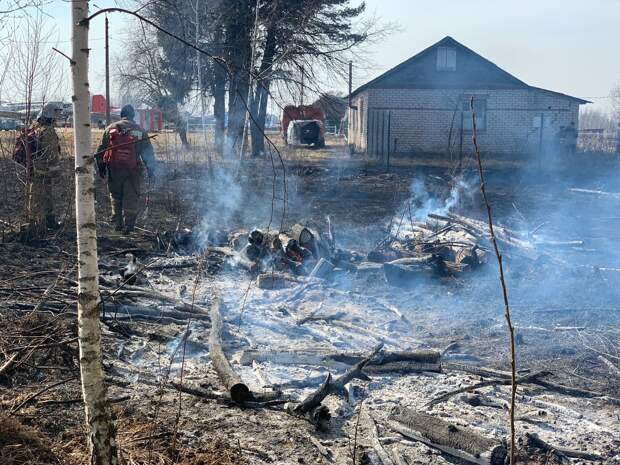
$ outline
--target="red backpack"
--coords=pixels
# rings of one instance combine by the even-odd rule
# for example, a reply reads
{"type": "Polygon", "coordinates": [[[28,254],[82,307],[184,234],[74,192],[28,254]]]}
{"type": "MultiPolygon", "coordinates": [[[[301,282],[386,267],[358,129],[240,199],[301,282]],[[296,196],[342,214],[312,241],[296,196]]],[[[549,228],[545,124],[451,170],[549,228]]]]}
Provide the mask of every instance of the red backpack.
{"type": "Polygon", "coordinates": [[[110,140],[108,148],[105,153],[103,158],[105,163],[112,168],[118,168],[135,169],[139,166],[136,148],[136,144],[139,140],[132,135],[132,128],[123,129],[114,128],[109,131],[110,140]]]}
{"type": "Polygon", "coordinates": [[[39,139],[37,133],[32,129],[23,129],[17,137],[13,154],[13,160],[29,169],[32,167],[32,160],[35,158],[39,151],[39,139]]]}

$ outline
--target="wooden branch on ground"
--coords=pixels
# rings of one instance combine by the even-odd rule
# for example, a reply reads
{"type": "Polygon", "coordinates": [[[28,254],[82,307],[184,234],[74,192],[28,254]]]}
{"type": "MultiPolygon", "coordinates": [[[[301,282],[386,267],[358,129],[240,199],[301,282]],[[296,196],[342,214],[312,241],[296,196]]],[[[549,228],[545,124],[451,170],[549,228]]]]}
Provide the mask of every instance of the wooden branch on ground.
{"type": "Polygon", "coordinates": [[[6,372],[13,366],[16,359],[20,352],[15,352],[14,354],[8,357],[7,358],[0,368],[0,376],[6,372]]]}
{"type": "Polygon", "coordinates": [[[379,435],[377,427],[374,419],[371,414],[366,411],[366,415],[367,419],[366,422],[368,426],[371,443],[372,447],[380,461],[382,465],[395,465],[393,461],[383,447],[379,439],[379,435]]]}
{"type": "Polygon", "coordinates": [[[537,379],[532,383],[558,393],[576,397],[597,398],[608,402],[614,405],[620,405],[620,398],[611,397],[599,392],[566,386],[549,381],[537,379]]]}
{"type": "MultiPolygon", "coordinates": [[[[67,405],[72,404],[79,403],[83,402],[83,398],[81,396],[80,398],[64,399],[54,399],[39,401],[37,401],[37,406],[58,405],[67,405]]],[[[129,400],[132,396],[126,395],[115,398],[110,398],[109,401],[111,403],[118,403],[123,402],[129,400]]]]}
{"type": "Polygon", "coordinates": [[[11,409],[11,413],[17,412],[22,408],[33,401],[41,394],[51,389],[76,379],[75,377],[71,377],[63,380],[58,381],[49,385],[30,395],[16,406],[11,409]]]}
{"type": "Polygon", "coordinates": [[[202,314],[203,315],[208,316],[209,312],[208,310],[194,303],[194,304],[185,302],[177,298],[166,295],[154,289],[148,289],[135,286],[125,285],[123,288],[112,292],[106,291],[102,292],[102,297],[143,297],[161,301],[173,304],[178,309],[190,313],[202,314]]]}
{"type": "Polygon", "coordinates": [[[488,368],[475,366],[462,363],[448,361],[442,363],[442,368],[446,371],[458,371],[484,377],[488,377],[504,379],[510,379],[511,377],[510,372],[496,370],[488,368]]]}
{"type": "MultiPolygon", "coordinates": [[[[599,355],[598,357],[609,369],[611,373],[618,377],[620,377],[620,369],[614,365],[611,361],[604,356],[603,355],[599,355]]],[[[2,369],[0,369],[0,374],[2,371],[2,369]]]]}
{"type": "Polygon", "coordinates": [[[503,465],[507,456],[507,450],[505,445],[498,441],[484,437],[468,429],[453,424],[425,413],[405,408],[396,408],[390,415],[387,423],[389,427],[408,437],[424,443],[429,446],[440,450],[451,455],[479,465],[503,465]]]}
{"type": "Polygon", "coordinates": [[[340,394],[344,393],[344,386],[355,378],[366,380],[369,378],[363,372],[364,369],[383,347],[383,343],[382,342],[377,345],[367,357],[356,364],[335,380],[330,385],[330,392],[340,394]]]}
{"type": "Polygon", "coordinates": [[[333,463],[333,452],[322,444],[321,443],[321,442],[312,436],[308,436],[312,444],[316,447],[319,452],[329,463],[333,463]]]}
{"type": "Polygon", "coordinates": [[[210,312],[211,324],[211,328],[209,336],[209,353],[213,366],[217,373],[218,377],[222,383],[229,391],[232,400],[239,403],[245,402],[251,399],[252,394],[248,386],[244,384],[240,377],[232,368],[222,349],[221,338],[223,323],[220,311],[220,300],[218,295],[212,302],[210,312]]]}
{"type": "Polygon", "coordinates": [[[329,387],[331,380],[331,374],[328,374],[325,380],[317,390],[308,396],[301,402],[297,404],[291,403],[287,404],[285,408],[288,413],[308,421],[315,426],[316,429],[322,431],[327,430],[331,416],[329,409],[321,404],[322,400],[326,397],[329,392],[329,387]]]}
{"type": "Polygon", "coordinates": [[[332,381],[332,376],[329,374],[319,388],[309,395],[303,401],[298,404],[291,404],[287,407],[287,411],[296,416],[307,419],[319,430],[323,430],[327,429],[331,415],[327,407],[320,404],[330,393],[341,395],[346,394],[345,385],[355,378],[362,379],[369,379],[363,372],[364,368],[376,355],[383,348],[383,343],[379,343],[368,356],[347,370],[344,374],[332,381]]]}
{"type": "MultiPolygon", "coordinates": [[[[502,378],[500,379],[494,379],[485,381],[469,386],[457,389],[446,393],[428,402],[425,406],[428,408],[436,405],[447,400],[455,395],[481,388],[497,385],[509,385],[513,382],[511,378],[502,378]]],[[[539,371],[532,374],[518,378],[517,380],[518,384],[531,383],[538,380],[538,378],[550,375],[550,372],[546,371],[539,371]]]]}
{"type": "Polygon", "coordinates": [[[526,433],[526,437],[529,445],[539,449],[546,453],[552,453],[557,455],[561,458],[576,458],[591,461],[604,461],[603,457],[597,454],[588,452],[580,451],[563,447],[552,445],[543,440],[535,433],[526,433]]]}

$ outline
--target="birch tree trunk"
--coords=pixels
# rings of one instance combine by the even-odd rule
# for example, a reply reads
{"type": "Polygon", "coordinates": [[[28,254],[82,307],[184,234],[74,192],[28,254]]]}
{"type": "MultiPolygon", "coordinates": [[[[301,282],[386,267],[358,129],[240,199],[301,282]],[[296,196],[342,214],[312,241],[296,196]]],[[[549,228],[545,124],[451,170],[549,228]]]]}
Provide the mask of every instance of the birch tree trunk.
{"type": "Polygon", "coordinates": [[[78,333],[82,391],[89,433],[90,465],[114,465],[118,462],[111,408],[107,398],[102,369],[101,334],[99,323],[99,304],[97,244],[94,195],[95,191],[94,174],[94,158],[91,154],[90,99],[88,77],[88,23],[81,23],[88,15],[88,0],[72,0],[72,46],[73,112],[76,196],[76,216],[78,259],[78,333]]]}

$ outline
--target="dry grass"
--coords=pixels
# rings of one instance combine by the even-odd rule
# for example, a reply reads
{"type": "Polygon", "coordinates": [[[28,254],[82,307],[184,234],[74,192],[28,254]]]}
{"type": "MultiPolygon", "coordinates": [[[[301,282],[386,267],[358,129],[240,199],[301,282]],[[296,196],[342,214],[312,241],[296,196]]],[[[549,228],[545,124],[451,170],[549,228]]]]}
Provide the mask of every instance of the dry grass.
{"type": "Polygon", "coordinates": [[[51,443],[43,435],[32,428],[23,425],[16,419],[0,412],[0,464],[5,465],[48,465],[60,463],[56,455],[52,452],[51,443]]]}

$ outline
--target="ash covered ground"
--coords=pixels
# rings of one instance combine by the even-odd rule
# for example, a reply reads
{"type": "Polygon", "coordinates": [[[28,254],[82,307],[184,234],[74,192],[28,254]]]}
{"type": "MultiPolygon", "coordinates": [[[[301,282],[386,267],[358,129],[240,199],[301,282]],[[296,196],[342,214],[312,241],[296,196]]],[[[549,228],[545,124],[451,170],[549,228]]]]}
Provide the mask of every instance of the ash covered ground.
{"type": "MultiPolygon", "coordinates": [[[[286,153],[286,172],[266,161],[248,161],[239,171],[233,164],[215,161],[212,173],[203,162],[179,164],[163,159],[163,176],[148,189],[149,209],[133,239],[114,235],[105,220],[108,206],[103,187],[98,193],[100,217],[100,263],[104,304],[104,362],[119,424],[119,443],[132,463],[197,463],[199,454],[219,454],[231,463],[381,463],[381,450],[395,463],[468,463],[390,430],[387,419],[393,407],[406,407],[426,412],[500,442],[507,437],[509,386],[501,383],[456,395],[431,407],[428,402],[450,391],[494,378],[486,373],[456,369],[463,366],[506,372],[509,368],[509,348],[495,258],[487,249],[487,262],[473,269],[439,275],[419,274],[398,287],[386,282],[383,266],[359,266],[387,238],[405,237],[433,213],[485,220],[473,164],[457,176],[453,168],[426,159],[410,163],[397,161],[388,174],[379,163],[347,156],[339,145],[320,152],[286,153]],[[217,295],[221,304],[224,349],[234,368],[254,393],[282,392],[280,398],[295,403],[319,387],[329,372],[337,378],[351,366],[338,360],[338,355],[367,354],[381,341],[386,351],[438,350],[442,353],[442,371],[373,373],[368,380],[353,379],[343,395],[329,395],[324,402],[333,416],[327,430],[318,432],[308,421],[288,414],[279,403],[236,405],[227,398],[209,357],[210,318],[196,309],[208,309],[217,295]],[[284,230],[298,223],[326,232],[328,216],[336,247],[356,255],[356,268],[337,270],[324,281],[306,282],[305,275],[281,289],[258,288],[256,276],[222,253],[222,236],[239,229],[284,230]],[[118,270],[124,267],[131,252],[144,267],[136,284],[118,290],[118,270]],[[187,244],[169,243],[184,227],[191,231],[187,244]]],[[[620,185],[611,175],[615,163],[575,160],[573,165],[542,171],[537,167],[490,161],[486,175],[495,220],[534,246],[534,255],[515,248],[504,250],[508,289],[517,335],[518,367],[522,375],[549,370],[548,385],[525,384],[518,390],[517,430],[537,434],[550,444],[597,455],[606,463],[620,463],[618,389],[620,358],[620,256],[615,245],[619,223],[620,185]]],[[[3,329],[0,337],[5,361],[18,354],[0,377],[1,408],[30,431],[33,458],[41,448],[65,463],[85,462],[75,336],[75,250],[71,227],[71,186],[64,186],[61,204],[66,207],[65,229],[37,244],[20,244],[7,232],[0,248],[2,262],[0,308],[3,329]]],[[[551,453],[529,452],[523,447],[523,463],[559,463],[562,458],[551,453]]],[[[4,204],[3,221],[18,223],[17,209],[4,204]]],[[[19,186],[7,187],[13,205],[20,205],[19,186]]]]}

